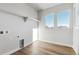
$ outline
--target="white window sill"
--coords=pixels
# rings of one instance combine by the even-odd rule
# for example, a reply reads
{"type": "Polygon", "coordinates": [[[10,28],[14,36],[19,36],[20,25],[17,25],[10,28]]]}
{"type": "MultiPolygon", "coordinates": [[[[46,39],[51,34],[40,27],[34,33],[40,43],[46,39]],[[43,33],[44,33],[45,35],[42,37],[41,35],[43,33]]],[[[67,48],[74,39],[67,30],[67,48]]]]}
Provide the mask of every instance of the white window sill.
{"type": "Polygon", "coordinates": [[[61,29],[63,30],[66,29],[71,29],[69,27],[65,26],[60,26],[56,28],[61,29]]]}
{"type": "Polygon", "coordinates": [[[54,27],[50,27],[46,26],[45,28],[52,29],[54,29],[54,27]]]}

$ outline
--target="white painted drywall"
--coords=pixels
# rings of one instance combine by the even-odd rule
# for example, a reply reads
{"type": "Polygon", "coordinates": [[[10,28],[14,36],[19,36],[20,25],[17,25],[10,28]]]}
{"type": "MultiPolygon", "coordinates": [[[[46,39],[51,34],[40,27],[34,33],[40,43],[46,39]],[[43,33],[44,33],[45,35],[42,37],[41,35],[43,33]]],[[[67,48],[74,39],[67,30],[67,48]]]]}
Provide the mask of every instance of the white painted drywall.
{"type": "Polygon", "coordinates": [[[76,28],[76,26],[73,31],[73,48],[78,55],[79,53],[79,27],[76,28]]]}
{"type": "Polygon", "coordinates": [[[37,14],[36,10],[32,8],[26,4],[20,3],[1,3],[0,5],[0,9],[8,11],[22,16],[27,16],[37,19],[37,14]]]}
{"type": "MultiPolygon", "coordinates": [[[[44,16],[49,13],[56,13],[65,9],[70,9],[71,10],[71,16],[72,16],[72,13],[73,11],[72,10],[73,9],[73,5],[72,4],[63,4],[41,11],[40,16],[39,17],[42,17],[40,18],[40,24],[39,24],[39,40],[46,41],[46,42],[51,42],[51,43],[59,43],[59,44],[63,44],[63,45],[72,46],[73,45],[73,38],[72,37],[73,37],[73,20],[72,17],[71,17],[71,19],[70,19],[70,29],[59,29],[59,28],[58,29],[56,23],[57,23],[56,19],[55,20],[56,22],[55,22],[55,28],[52,29],[49,29],[45,27],[45,22],[43,18],[44,16]]],[[[56,17],[55,18],[56,18],[56,17]]]]}
{"type": "Polygon", "coordinates": [[[74,4],[73,8],[74,16],[73,29],[73,47],[76,53],[79,54],[79,4],[74,4]]]}
{"type": "MultiPolygon", "coordinates": [[[[0,54],[3,54],[8,53],[17,49],[19,49],[19,40],[24,39],[24,46],[26,46],[31,43],[32,43],[33,29],[33,27],[36,27],[36,24],[37,22],[33,20],[29,19],[28,18],[27,22],[24,22],[22,18],[20,17],[15,16],[4,12],[0,11],[0,31],[4,31],[4,32],[4,34],[0,34],[0,54]],[[8,34],[6,33],[5,32],[6,31],[8,31],[8,34]],[[19,38],[16,37],[19,36],[19,38]]],[[[35,18],[37,18],[37,12],[32,8],[24,4],[0,4],[0,8],[1,10],[5,10],[9,12],[10,12],[23,16],[29,16],[35,18]]]]}

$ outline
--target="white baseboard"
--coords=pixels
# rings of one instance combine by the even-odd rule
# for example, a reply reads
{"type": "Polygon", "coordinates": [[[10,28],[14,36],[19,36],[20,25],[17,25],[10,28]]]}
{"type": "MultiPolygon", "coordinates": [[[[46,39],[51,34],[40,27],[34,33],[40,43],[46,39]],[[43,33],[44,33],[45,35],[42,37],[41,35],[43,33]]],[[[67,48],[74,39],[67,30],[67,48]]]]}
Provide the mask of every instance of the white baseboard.
{"type": "Polygon", "coordinates": [[[33,43],[32,41],[31,43],[25,44],[24,47],[25,47],[33,43]]]}
{"type": "Polygon", "coordinates": [[[40,41],[47,42],[52,44],[56,44],[64,46],[70,47],[74,48],[70,45],[57,42],[50,41],[44,40],[38,40],[40,41]]]}
{"type": "Polygon", "coordinates": [[[78,53],[76,49],[75,48],[74,46],[73,49],[75,52],[77,56],[78,54],[78,53]]]}
{"type": "MultiPolygon", "coordinates": [[[[9,55],[23,48],[17,48],[13,50],[6,53],[1,54],[3,55],[9,55]]],[[[33,43],[32,41],[31,43],[29,43],[23,46],[25,47],[33,43]]]]}
{"type": "Polygon", "coordinates": [[[16,48],[18,49],[15,49],[6,53],[2,54],[3,55],[9,55],[19,50],[20,50],[20,48],[16,48]]]}
{"type": "MultiPolygon", "coordinates": [[[[57,42],[48,41],[44,40],[38,40],[41,41],[46,42],[54,44],[56,44],[64,46],[72,47],[74,49],[71,45],[61,43],[57,42]]],[[[9,55],[21,49],[22,48],[19,48],[15,49],[9,52],[2,54],[3,55],[9,55]]],[[[29,43],[23,46],[25,47],[33,43],[32,41],[31,43],[29,43]]]]}

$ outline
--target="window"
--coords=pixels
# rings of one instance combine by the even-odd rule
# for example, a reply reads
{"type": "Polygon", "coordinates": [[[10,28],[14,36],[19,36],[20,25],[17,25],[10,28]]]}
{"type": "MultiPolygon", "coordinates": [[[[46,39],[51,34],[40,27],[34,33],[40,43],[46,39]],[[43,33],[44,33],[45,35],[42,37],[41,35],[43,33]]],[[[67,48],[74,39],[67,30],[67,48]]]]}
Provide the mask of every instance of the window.
{"type": "Polygon", "coordinates": [[[45,21],[46,27],[49,27],[50,28],[54,27],[54,14],[49,14],[45,16],[45,21]]]}
{"type": "Polygon", "coordinates": [[[65,10],[63,11],[58,13],[57,16],[57,26],[60,27],[69,27],[70,17],[70,11],[69,10],[65,10]]]}

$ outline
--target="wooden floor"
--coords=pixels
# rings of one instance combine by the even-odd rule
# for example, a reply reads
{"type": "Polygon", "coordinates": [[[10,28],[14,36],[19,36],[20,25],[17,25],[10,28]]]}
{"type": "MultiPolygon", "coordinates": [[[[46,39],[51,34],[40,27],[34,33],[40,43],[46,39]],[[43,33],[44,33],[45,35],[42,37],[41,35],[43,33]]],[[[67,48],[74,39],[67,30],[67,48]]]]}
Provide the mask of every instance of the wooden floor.
{"type": "Polygon", "coordinates": [[[52,44],[45,42],[39,41],[37,41],[32,44],[14,53],[11,55],[75,55],[75,53],[73,49],[69,47],[57,45],[56,44],[52,44]]]}

